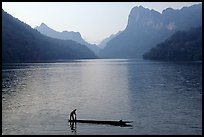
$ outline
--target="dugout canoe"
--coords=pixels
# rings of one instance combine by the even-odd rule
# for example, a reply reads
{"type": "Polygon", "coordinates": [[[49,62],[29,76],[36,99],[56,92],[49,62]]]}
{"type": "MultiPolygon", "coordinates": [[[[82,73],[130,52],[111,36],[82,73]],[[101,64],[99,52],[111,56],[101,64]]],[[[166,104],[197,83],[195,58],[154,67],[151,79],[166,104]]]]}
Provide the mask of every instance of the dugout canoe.
{"type": "Polygon", "coordinates": [[[132,125],[127,125],[127,123],[131,123],[133,121],[121,121],[123,120],[114,121],[110,120],[112,121],[102,120],[69,120],[69,122],[75,122],[82,123],[86,123],[101,124],[106,124],[118,126],[130,126],[132,125]]]}

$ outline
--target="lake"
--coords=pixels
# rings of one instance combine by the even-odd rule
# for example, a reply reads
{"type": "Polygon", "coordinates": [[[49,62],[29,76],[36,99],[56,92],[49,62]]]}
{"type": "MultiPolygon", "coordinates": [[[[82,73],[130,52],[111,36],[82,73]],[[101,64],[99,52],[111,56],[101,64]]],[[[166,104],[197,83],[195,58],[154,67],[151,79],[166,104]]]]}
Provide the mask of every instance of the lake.
{"type": "Polygon", "coordinates": [[[124,135],[128,134],[141,135],[153,135],[157,134],[172,135],[202,135],[202,62],[168,62],[150,61],[131,59],[97,59],[93,60],[71,60],[62,62],[50,63],[14,63],[2,65],[2,134],[35,134],[42,135],[46,134],[75,135],[86,135],[109,134],[124,135]],[[130,120],[132,127],[124,127],[100,124],[78,123],[72,128],[68,122],[69,114],[75,107],[77,110],[77,119],[112,120],[130,120]]]}

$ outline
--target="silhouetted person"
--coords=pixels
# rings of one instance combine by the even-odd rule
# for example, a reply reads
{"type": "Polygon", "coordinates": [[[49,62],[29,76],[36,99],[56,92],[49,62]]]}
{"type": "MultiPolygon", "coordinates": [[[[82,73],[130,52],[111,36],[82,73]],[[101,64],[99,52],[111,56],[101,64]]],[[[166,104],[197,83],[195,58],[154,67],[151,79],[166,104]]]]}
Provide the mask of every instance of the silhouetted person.
{"type": "Polygon", "coordinates": [[[70,120],[76,120],[76,109],[74,109],[70,114],[70,120]]]}

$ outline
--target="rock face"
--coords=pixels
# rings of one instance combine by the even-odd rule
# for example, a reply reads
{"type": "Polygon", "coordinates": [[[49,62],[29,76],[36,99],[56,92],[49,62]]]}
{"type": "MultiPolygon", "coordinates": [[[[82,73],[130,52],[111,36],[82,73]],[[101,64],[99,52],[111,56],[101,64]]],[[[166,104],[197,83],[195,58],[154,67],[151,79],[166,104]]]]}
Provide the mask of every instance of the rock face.
{"type": "Polygon", "coordinates": [[[142,55],[153,47],[157,44],[163,41],[170,36],[175,32],[179,30],[187,30],[193,27],[197,27],[202,26],[202,4],[198,4],[189,7],[185,7],[179,10],[175,10],[170,8],[163,10],[162,14],[154,10],[150,10],[145,8],[141,6],[133,8],[129,14],[128,23],[125,30],[108,42],[106,47],[100,51],[99,56],[106,58],[142,58],[142,55]]]}
{"type": "Polygon", "coordinates": [[[51,38],[41,34],[37,30],[33,29],[28,25],[13,17],[4,11],[2,9],[2,59],[3,63],[14,62],[44,62],[53,60],[74,59],[78,59],[97,58],[95,54],[89,49],[85,46],[71,40],[63,40],[51,38]]]}
{"type": "Polygon", "coordinates": [[[93,52],[98,53],[100,49],[100,48],[95,45],[96,44],[91,44],[87,42],[82,38],[80,33],[79,32],[67,31],[59,32],[54,30],[46,25],[47,24],[41,23],[41,25],[34,28],[37,30],[41,33],[47,36],[54,38],[65,40],[72,40],[79,43],[83,45],[85,45],[93,51],[93,52]]]}

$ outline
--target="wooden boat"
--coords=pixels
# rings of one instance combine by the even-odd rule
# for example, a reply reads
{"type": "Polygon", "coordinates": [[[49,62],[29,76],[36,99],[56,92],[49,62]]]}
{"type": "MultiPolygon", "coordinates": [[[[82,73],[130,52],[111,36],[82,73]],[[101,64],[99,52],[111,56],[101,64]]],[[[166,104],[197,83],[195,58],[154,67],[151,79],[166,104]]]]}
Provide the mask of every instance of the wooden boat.
{"type": "Polygon", "coordinates": [[[116,121],[112,121],[98,120],[69,120],[69,122],[72,122],[85,123],[100,124],[106,124],[118,126],[132,126],[127,124],[127,123],[131,123],[133,121],[121,121],[123,120],[116,121]]]}

